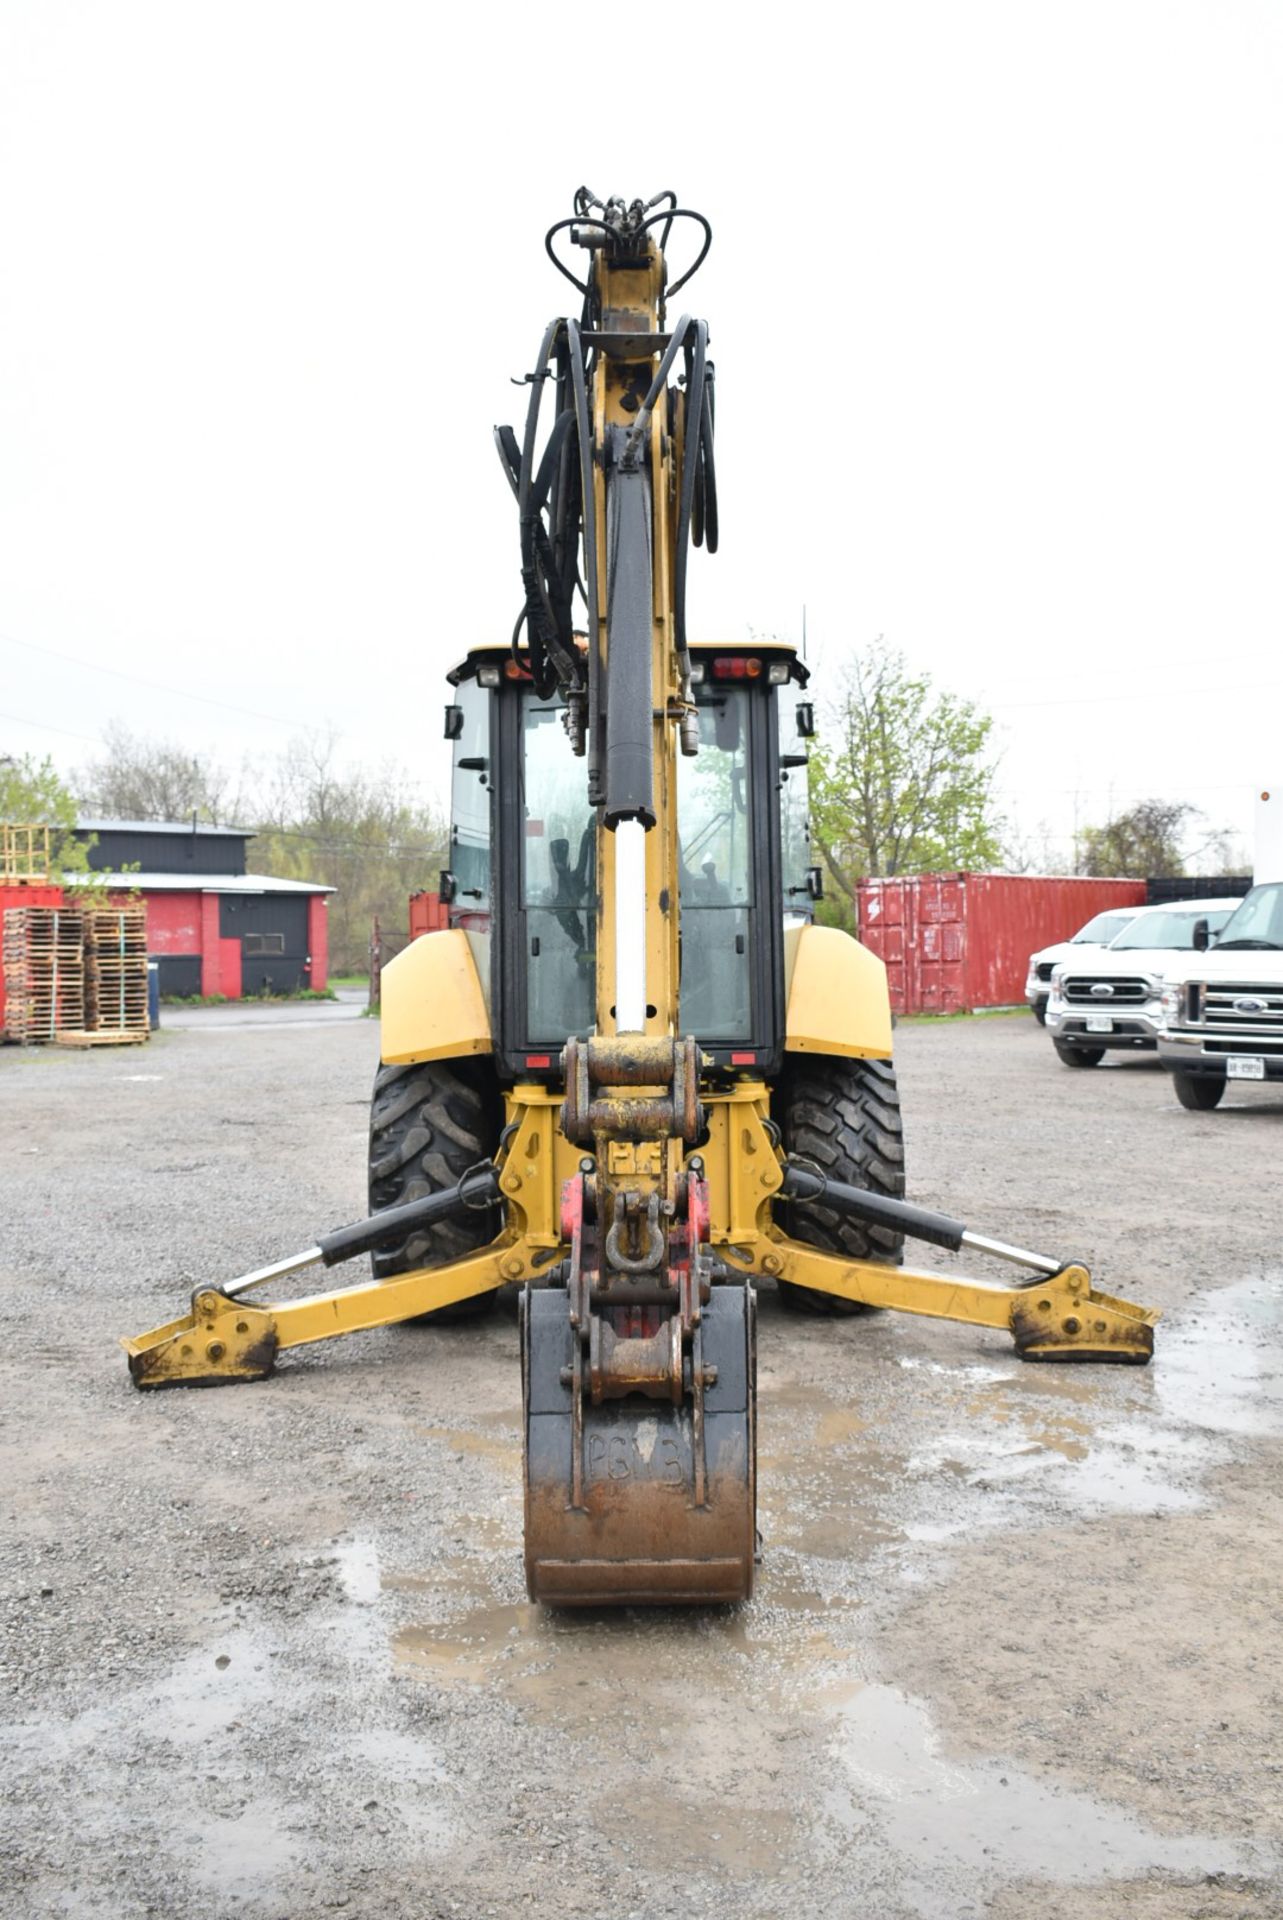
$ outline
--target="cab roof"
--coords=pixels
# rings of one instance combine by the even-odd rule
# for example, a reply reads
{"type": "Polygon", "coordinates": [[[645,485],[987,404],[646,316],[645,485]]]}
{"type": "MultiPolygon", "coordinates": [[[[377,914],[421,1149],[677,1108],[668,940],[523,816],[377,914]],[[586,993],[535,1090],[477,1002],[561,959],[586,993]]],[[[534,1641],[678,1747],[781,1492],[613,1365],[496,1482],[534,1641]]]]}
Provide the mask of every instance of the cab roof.
{"type": "MultiPolygon", "coordinates": [[[[735,643],[714,639],[693,639],[689,643],[691,653],[706,656],[713,655],[758,656],[768,658],[786,657],[794,663],[796,678],[804,686],[809,675],[809,670],[793,642],[773,637],[768,640],[735,643]]],[[[509,643],[482,643],[471,648],[446,676],[451,686],[470,676],[477,665],[493,660],[514,657],[514,650],[509,643]]],[[[528,656],[528,647],[520,643],[515,650],[515,656],[519,661],[528,656]]]]}

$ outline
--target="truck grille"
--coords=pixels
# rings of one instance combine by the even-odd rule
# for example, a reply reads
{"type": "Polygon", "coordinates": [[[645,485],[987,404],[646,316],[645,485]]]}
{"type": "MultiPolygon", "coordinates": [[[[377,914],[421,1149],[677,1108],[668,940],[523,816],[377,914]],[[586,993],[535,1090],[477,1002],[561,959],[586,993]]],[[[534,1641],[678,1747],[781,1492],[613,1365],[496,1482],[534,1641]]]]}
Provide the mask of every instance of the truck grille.
{"type": "Polygon", "coordinates": [[[1050,962],[1044,962],[1037,965],[1035,970],[1037,979],[1041,982],[1050,982],[1054,963],[1050,962]]]}
{"type": "Polygon", "coordinates": [[[1276,986],[1262,987],[1247,983],[1218,983],[1206,985],[1203,991],[1203,1024],[1209,1028],[1261,1031],[1283,1031],[1283,988],[1276,986]],[[1261,1003],[1260,1010],[1243,1010],[1233,1004],[1240,999],[1248,999],[1261,1003]]]}
{"type": "Polygon", "coordinates": [[[1093,977],[1066,977],[1064,989],[1066,1000],[1075,1005],[1091,1007],[1103,1013],[1114,1007],[1142,1004],[1151,997],[1152,990],[1144,979],[1125,976],[1093,977]],[[1091,989],[1107,984],[1112,990],[1109,995],[1096,995],[1091,989]]]}

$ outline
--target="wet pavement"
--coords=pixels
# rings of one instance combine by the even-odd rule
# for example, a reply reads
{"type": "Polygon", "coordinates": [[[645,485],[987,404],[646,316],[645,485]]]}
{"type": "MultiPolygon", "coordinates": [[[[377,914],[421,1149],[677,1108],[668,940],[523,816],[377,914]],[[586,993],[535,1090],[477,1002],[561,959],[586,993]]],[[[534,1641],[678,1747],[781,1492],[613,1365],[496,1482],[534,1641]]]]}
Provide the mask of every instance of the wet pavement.
{"type": "Polygon", "coordinates": [[[248,999],[207,1006],[163,1006],[161,1010],[161,1030],[213,1033],[250,1028],[264,1031],[280,1027],[317,1027],[362,1017],[368,1004],[368,994],[365,988],[340,987],[332,1001],[256,1001],[248,999]]]}
{"type": "Polygon", "coordinates": [[[827,1322],[785,1314],[769,1286],[761,1292],[760,1512],[763,1546],[756,1597],[740,1610],[556,1613],[530,1606],[522,1590],[519,1392],[513,1303],[465,1327],[393,1329],[291,1355],[271,1382],[222,1394],[132,1395],[109,1336],[159,1319],[197,1278],[242,1270],[358,1210],[364,1099],[376,1038],[364,1023],[329,1030],[174,1034],[138,1075],[77,1057],[31,1068],[26,1111],[48,1118],[0,1149],[30,1200],[23,1237],[0,1270],[7,1325],[0,1426],[9,1462],[0,1543],[6,1634],[0,1862],[8,1915],[240,1915],[275,1920],[332,1908],[386,1920],[442,1915],[834,1915],[862,1920],[1222,1920],[1283,1914],[1283,1664],[1279,1651],[1283,1288],[1274,1203],[1275,1116],[1254,1135],[1166,1109],[1161,1079],[1118,1075],[1047,1106],[1043,1059],[1019,1029],[911,1029],[901,1044],[914,1188],[931,1205],[968,1184],[976,1223],[1056,1245],[1067,1223],[1116,1288],[1164,1307],[1152,1369],[1022,1366],[1000,1336],[884,1314],[827,1322]],[[1090,1122],[1105,1101],[1138,1155],[1171,1166],[1168,1190],[1149,1194],[1093,1149],[1090,1122]],[[1009,1142],[1044,1129],[1049,1171],[1021,1165],[1009,1142]],[[109,1128],[115,1169],[84,1150],[109,1128]]]}

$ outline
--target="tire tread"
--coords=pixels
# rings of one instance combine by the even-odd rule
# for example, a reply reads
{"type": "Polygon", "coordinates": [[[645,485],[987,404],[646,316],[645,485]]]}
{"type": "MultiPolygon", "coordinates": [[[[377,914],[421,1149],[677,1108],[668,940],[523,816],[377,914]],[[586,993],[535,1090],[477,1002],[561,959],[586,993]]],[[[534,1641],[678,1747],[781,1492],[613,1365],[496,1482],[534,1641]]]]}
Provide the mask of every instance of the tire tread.
{"type": "MultiPolygon", "coordinates": [[[[801,1055],[787,1060],[773,1103],[786,1152],[819,1165],[823,1172],[844,1183],[864,1187],[890,1198],[903,1198],[905,1187],[903,1131],[895,1072],[891,1060],[852,1059],[821,1055],[801,1055]]],[[[847,1258],[899,1263],[904,1236],[838,1213],[822,1204],[790,1205],[782,1210],[782,1223],[792,1238],[847,1258]]],[[[854,1305],[812,1289],[784,1285],[780,1296],[793,1306],[829,1313],[850,1312],[854,1305]]]]}

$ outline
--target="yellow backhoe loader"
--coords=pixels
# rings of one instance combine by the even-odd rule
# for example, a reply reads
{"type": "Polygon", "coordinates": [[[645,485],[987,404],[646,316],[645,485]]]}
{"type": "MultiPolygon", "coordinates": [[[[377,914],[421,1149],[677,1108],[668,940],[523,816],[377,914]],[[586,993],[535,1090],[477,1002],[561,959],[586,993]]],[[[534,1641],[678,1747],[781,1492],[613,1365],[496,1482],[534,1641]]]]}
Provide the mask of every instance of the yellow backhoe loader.
{"type": "Polygon", "coordinates": [[[479,646],[454,670],[445,731],[454,751],[448,930],[418,938],[383,973],[382,1050],[370,1125],[370,1218],[225,1287],[201,1286],[183,1318],[124,1344],[139,1388],[260,1379],[289,1346],[453,1310],[519,1286],[529,1593],[554,1604],[741,1601],[751,1593],[755,1563],[755,1280],[766,1275],[798,1309],[849,1313],[868,1305],[1008,1330],[1025,1360],[1148,1361],[1157,1314],[1098,1291],[1082,1265],[1008,1246],[906,1202],[887,986],[882,964],[845,933],[814,924],[820,876],[807,857],[806,757],[814,722],[806,665],[789,645],[693,645],[684,612],[689,547],[717,548],[713,384],[706,323],[670,306],[709,250],[709,223],[667,194],[631,204],[581,191],[545,248],[582,296],[581,314],[549,325],[533,369],[524,435],[497,429],[498,451],[517,503],[524,605],[510,646],[479,646]],[[1000,1256],[1025,1270],[1010,1288],[903,1265],[903,1237],[1000,1256]],[[262,1306],[248,1296],[313,1261],[329,1265],[370,1251],[374,1277],[358,1286],[262,1306]],[[674,228],[694,236],[694,263],[670,284],[666,250],[674,228]]]}

